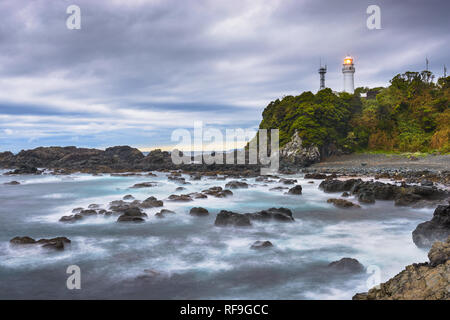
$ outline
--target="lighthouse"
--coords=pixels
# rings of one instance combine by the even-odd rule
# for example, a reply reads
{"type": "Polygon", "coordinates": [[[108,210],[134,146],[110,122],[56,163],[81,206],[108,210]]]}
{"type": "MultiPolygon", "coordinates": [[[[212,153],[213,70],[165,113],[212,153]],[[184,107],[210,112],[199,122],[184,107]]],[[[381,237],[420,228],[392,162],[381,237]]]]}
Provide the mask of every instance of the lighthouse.
{"type": "Polygon", "coordinates": [[[353,58],[350,56],[346,56],[344,60],[342,71],[343,75],[344,82],[343,91],[349,93],[353,94],[354,92],[354,76],[355,70],[353,62],[353,58]]]}

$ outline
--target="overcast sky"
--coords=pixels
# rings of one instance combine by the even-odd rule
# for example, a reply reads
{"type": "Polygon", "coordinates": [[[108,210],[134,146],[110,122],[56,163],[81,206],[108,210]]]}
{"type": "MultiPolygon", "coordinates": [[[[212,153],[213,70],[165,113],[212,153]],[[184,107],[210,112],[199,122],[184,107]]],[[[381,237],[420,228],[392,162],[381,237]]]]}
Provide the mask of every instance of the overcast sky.
{"type": "Polygon", "coordinates": [[[257,128],[263,109],[272,100],[309,90],[316,92],[319,85],[318,67],[320,57],[327,66],[326,85],[336,91],[342,91],[341,63],[347,53],[355,58],[355,86],[385,86],[394,75],[408,70],[419,71],[425,69],[425,56],[430,60],[430,70],[442,77],[444,63],[450,66],[449,57],[450,28],[449,23],[450,1],[424,0],[397,1],[333,0],[326,1],[310,0],[159,0],[87,1],[0,0],[0,150],[18,151],[39,146],[68,145],[103,148],[115,145],[130,145],[144,150],[174,144],[170,140],[172,129],[193,128],[193,121],[203,121],[205,126],[217,128],[257,128]],[[369,30],[366,26],[366,9],[372,3],[381,7],[381,30],[369,30]],[[70,30],[66,27],[67,7],[76,3],[81,9],[81,30],[70,30]]]}

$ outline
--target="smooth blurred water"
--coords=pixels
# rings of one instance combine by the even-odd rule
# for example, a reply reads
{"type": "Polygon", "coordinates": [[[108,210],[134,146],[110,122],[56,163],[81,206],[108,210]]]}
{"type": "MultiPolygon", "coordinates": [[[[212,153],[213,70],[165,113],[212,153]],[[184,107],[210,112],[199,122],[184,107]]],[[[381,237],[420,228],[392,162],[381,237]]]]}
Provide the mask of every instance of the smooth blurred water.
{"type": "Polygon", "coordinates": [[[164,207],[177,212],[161,220],[153,215],[162,208],[146,209],[149,217],[145,223],[139,224],[116,223],[117,216],[87,218],[78,223],[66,224],[58,222],[61,216],[71,214],[72,209],[95,203],[106,207],[109,202],[130,193],[140,201],[152,195],[164,201],[169,195],[199,191],[212,186],[224,186],[228,180],[204,179],[185,186],[187,190],[174,192],[178,184],[167,180],[165,173],[157,173],[158,177],[118,177],[77,174],[66,176],[0,176],[0,299],[30,298],[87,299],[98,298],[167,299],[349,299],[357,292],[367,291],[366,282],[370,274],[351,275],[333,274],[326,267],[329,262],[345,257],[357,258],[364,266],[375,265],[381,269],[381,280],[385,281],[396,274],[410,263],[427,261],[426,251],[416,248],[410,234],[417,224],[431,218],[433,209],[396,208],[391,201],[379,201],[374,205],[363,205],[361,209],[338,209],[325,201],[340,194],[327,194],[317,189],[320,181],[310,184],[299,175],[295,176],[303,188],[303,196],[287,195],[279,191],[268,191],[280,183],[266,184],[248,178],[250,189],[236,189],[232,197],[221,199],[210,197],[186,203],[164,202],[164,207]],[[267,209],[271,207],[286,207],[292,209],[295,219],[295,223],[253,223],[252,228],[222,228],[214,226],[215,215],[223,209],[244,213],[267,209]],[[53,252],[35,247],[18,249],[10,246],[9,239],[24,235],[39,239],[66,235],[73,243],[62,252],[53,252]],[[66,268],[74,263],[81,268],[82,290],[68,290],[66,268]],[[270,240],[275,246],[266,250],[251,250],[250,245],[257,240],[270,240]],[[206,207],[211,213],[206,217],[191,217],[188,212],[194,206],[206,207]],[[129,189],[137,182],[158,181],[158,187],[140,189],[129,189]],[[18,180],[22,185],[3,185],[10,180],[18,180]],[[151,270],[159,274],[153,276],[143,270],[151,270]]]}

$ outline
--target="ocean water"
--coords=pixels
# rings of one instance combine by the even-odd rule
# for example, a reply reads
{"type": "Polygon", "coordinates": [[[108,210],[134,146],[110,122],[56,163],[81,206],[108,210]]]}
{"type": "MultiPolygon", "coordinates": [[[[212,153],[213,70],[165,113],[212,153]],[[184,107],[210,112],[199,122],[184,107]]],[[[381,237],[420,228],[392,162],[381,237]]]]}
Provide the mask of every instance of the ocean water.
{"type": "Polygon", "coordinates": [[[236,189],[232,197],[221,199],[210,197],[182,204],[165,200],[169,195],[199,191],[212,186],[223,186],[232,179],[191,181],[184,191],[175,192],[179,184],[167,180],[165,173],[157,173],[157,177],[114,177],[107,174],[100,176],[77,174],[66,176],[40,175],[0,176],[0,299],[7,299],[301,299],[350,299],[356,293],[368,290],[368,279],[375,276],[369,272],[353,275],[336,274],[327,269],[328,263],[346,257],[356,258],[370,270],[379,270],[379,280],[386,281],[411,263],[427,261],[427,252],[416,247],[412,241],[411,233],[418,224],[431,218],[433,210],[395,207],[392,201],[378,201],[373,205],[362,205],[361,209],[338,209],[325,201],[341,194],[327,194],[318,189],[320,179],[311,184],[300,174],[294,176],[303,187],[303,195],[297,196],[268,190],[282,184],[255,182],[254,178],[248,179],[249,189],[236,189]],[[73,208],[99,204],[106,208],[110,201],[120,199],[129,193],[141,201],[152,195],[164,201],[164,207],[177,212],[161,220],[153,215],[162,208],[145,209],[150,218],[142,224],[116,223],[117,216],[85,218],[82,222],[71,224],[57,222],[61,216],[70,214],[73,208]],[[243,213],[258,211],[272,207],[286,207],[293,211],[295,223],[253,223],[251,228],[214,227],[215,216],[222,209],[243,213]],[[27,235],[36,239],[65,236],[73,241],[63,252],[53,252],[33,246],[22,248],[10,247],[9,240],[14,237],[27,235]],[[81,290],[68,290],[66,286],[67,275],[66,270],[69,265],[78,265],[81,270],[81,290]],[[251,250],[250,245],[257,240],[270,240],[275,246],[266,250],[251,250]],[[207,208],[211,214],[206,217],[191,217],[188,210],[196,206],[207,208]],[[130,189],[137,182],[158,181],[156,188],[130,189]],[[18,180],[22,185],[3,185],[10,180],[18,180]]]}

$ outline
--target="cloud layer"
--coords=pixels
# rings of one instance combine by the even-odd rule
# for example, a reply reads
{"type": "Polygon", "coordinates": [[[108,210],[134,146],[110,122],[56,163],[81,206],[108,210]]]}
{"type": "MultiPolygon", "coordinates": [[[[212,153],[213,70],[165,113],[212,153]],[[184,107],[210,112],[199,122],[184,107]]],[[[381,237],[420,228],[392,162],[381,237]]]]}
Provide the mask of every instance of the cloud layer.
{"type": "Polygon", "coordinates": [[[261,112],[271,100],[290,94],[298,94],[306,90],[317,91],[319,58],[328,65],[327,86],[339,92],[342,88],[341,64],[343,56],[350,52],[356,59],[355,86],[385,86],[393,75],[408,70],[423,70],[427,55],[433,72],[441,76],[443,64],[448,63],[450,31],[447,15],[450,8],[448,1],[376,1],[381,8],[382,30],[368,30],[366,26],[366,8],[373,2],[357,0],[335,1],[289,0],[188,0],[68,1],[19,0],[0,2],[0,135],[0,150],[18,150],[43,145],[75,145],[101,148],[122,143],[142,148],[170,145],[171,131],[178,128],[192,128],[194,121],[203,121],[206,125],[221,128],[256,128],[261,118],[261,112]],[[67,30],[66,25],[66,7],[76,3],[81,9],[81,30],[67,30]]]}

